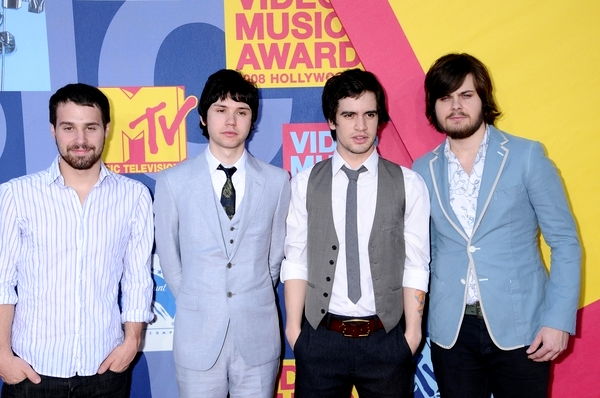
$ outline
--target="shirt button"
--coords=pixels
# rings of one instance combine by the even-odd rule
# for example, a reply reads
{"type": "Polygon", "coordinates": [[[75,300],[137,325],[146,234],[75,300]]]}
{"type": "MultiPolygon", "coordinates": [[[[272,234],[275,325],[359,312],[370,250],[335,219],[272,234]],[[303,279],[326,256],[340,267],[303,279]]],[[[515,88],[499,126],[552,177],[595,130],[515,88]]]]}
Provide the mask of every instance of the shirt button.
{"type": "Polygon", "coordinates": [[[228,292],[227,295],[228,298],[230,298],[234,295],[233,294],[232,292],[228,292]]]}
{"type": "Polygon", "coordinates": [[[471,246],[468,247],[468,251],[471,253],[473,253],[479,248],[475,248],[477,247],[471,245],[471,246]]]}
{"type": "Polygon", "coordinates": [[[227,268],[231,268],[232,267],[232,263],[228,262],[230,263],[227,263],[226,267],[227,265],[227,268]]]}
{"type": "Polygon", "coordinates": [[[229,243],[232,244],[234,243],[234,240],[232,239],[230,239],[229,243]]]}

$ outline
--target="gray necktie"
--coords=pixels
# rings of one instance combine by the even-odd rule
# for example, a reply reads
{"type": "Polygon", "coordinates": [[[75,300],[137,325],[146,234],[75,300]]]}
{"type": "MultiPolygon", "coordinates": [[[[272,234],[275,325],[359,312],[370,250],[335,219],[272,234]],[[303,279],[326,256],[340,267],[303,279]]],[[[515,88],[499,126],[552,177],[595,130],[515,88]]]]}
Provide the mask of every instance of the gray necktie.
{"type": "Polygon", "coordinates": [[[360,173],[367,171],[364,165],[357,170],[348,169],[346,166],[342,166],[342,170],[346,173],[348,180],[346,203],[345,237],[346,249],[346,263],[347,273],[348,297],[353,303],[357,303],[361,296],[360,278],[359,255],[357,229],[357,180],[360,173]]]}

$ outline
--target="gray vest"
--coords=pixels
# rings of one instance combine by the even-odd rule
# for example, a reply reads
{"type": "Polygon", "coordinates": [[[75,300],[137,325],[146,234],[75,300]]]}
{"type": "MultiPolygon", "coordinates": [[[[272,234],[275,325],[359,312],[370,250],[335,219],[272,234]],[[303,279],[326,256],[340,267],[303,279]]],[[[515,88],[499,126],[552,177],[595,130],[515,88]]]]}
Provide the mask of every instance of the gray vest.
{"type": "MultiPolygon", "coordinates": [[[[405,257],[404,227],[405,195],[403,174],[400,166],[379,157],[378,166],[378,181],[376,211],[369,241],[369,258],[377,313],[387,332],[396,326],[403,314],[403,295],[402,286],[405,257]]],[[[305,316],[315,330],[328,310],[337,260],[339,243],[334,225],[331,201],[332,193],[332,165],[331,158],[318,163],[313,167],[308,182],[306,204],[308,216],[308,232],[307,247],[308,277],[305,307],[305,316]]]]}

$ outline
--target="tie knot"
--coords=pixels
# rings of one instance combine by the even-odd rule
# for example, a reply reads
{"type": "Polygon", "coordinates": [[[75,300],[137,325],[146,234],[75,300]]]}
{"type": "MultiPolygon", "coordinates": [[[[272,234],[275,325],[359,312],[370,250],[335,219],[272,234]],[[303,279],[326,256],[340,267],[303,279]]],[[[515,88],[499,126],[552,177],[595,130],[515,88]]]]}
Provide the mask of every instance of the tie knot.
{"type": "Polygon", "coordinates": [[[358,170],[353,170],[348,168],[344,165],[343,167],[342,165],[342,169],[346,174],[349,180],[356,181],[357,181],[358,178],[360,173],[367,171],[367,169],[364,165],[359,168],[358,170]]]}
{"type": "Polygon", "coordinates": [[[227,168],[220,164],[217,168],[219,170],[223,170],[226,175],[227,178],[231,178],[236,171],[237,171],[237,168],[235,167],[227,168]]]}

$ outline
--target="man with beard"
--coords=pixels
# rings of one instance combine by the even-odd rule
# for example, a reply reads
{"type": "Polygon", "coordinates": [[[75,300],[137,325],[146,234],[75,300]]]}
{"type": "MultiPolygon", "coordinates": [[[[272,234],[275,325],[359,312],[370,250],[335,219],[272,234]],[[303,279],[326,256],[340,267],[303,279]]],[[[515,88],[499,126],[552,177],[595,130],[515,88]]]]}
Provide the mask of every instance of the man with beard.
{"type": "Polygon", "coordinates": [[[412,397],[414,363],[412,358],[421,341],[421,320],[429,276],[429,236],[428,232],[429,204],[426,187],[418,174],[379,157],[376,150],[376,137],[379,130],[389,119],[383,87],[372,73],[354,68],[334,76],[326,82],[322,96],[323,112],[337,145],[333,156],[296,175],[292,181],[292,198],[287,222],[286,257],[282,265],[281,279],[285,282],[286,336],[295,353],[296,365],[295,398],[313,397],[326,398],[349,397],[354,386],[361,397],[412,397]]]}
{"type": "Polygon", "coordinates": [[[558,172],[546,156],[540,143],[513,136],[494,127],[494,122],[500,114],[494,101],[490,76],[482,62],[467,54],[451,54],[438,58],[425,77],[426,115],[432,125],[447,136],[445,142],[414,163],[414,169],[422,175],[429,189],[431,200],[431,274],[428,324],[434,370],[442,397],[506,397],[547,397],[550,361],[556,359],[567,346],[569,334],[574,334],[579,292],[581,251],[575,224],[558,172]],[[538,238],[540,230],[551,251],[550,273],[546,271],[541,257],[538,238]]]}
{"type": "Polygon", "coordinates": [[[59,154],[47,170],[14,179],[0,186],[0,376],[4,382],[1,397],[129,397],[130,372],[126,371],[137,353],[141,341],[143,325],[154,317],[151,311],[152,287],[150,261],[153,239],[153,225],[151,199],[148,190],[140,183],[109,171],[100,159],[109,128],[110,116],[108,99],[99,89],[83,84],[69,84],[56,92],[50,99],[49,107],[51,128],[59,154]]]}

